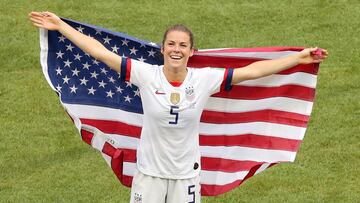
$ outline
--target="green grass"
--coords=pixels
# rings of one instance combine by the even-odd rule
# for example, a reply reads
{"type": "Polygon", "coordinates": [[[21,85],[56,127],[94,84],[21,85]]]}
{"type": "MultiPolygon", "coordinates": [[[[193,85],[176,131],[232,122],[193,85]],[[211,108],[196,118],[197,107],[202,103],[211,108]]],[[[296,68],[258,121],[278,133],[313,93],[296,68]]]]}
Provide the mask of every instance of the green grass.
{"type": "Polygon", "coordinates": [[[181,0],[157,1],[97,1],[39,1],[1,0],[0,13],[0,151],[0,202],[128,202],[130,190],[122,186],[97,152],[82,142],[74,126],[60,105],[57,97],[48,86],[42,75],[39,62],[39,38],[37,30],[31,26],[27,19],[27,13],[33,10],[49,10],[65,17],[119,31],[144,39],[160,42],[163,30],[169,25],[182,22],[194,30],[197,48],[275,46],[317,46],[327,48],[331,55],[320,69],[316,102],[309,127],[295,163],[276,166],[250,179],[240,187],[226,194],[216,197],[202,198],[204,203],[224,202],[360,202],[360,121],[360,72],[358,68],[360,61],[360,1],[352,0],[256,1],[217,1],[213,0],[185,1],[181,0]]]}

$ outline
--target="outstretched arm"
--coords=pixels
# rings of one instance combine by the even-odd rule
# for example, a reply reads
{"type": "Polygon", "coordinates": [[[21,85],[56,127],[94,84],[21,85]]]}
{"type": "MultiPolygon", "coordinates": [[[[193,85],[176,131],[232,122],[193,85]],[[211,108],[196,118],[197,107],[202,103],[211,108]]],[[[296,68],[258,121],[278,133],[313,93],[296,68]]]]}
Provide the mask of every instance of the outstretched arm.
{"type": "Polygon", "coordinates": [[[32,22],[34,26],[45,29],[50,30],[55,30],[59,31],[59,32],[85,52],[89,54],[96,59],[104,63],[109,67],[115,71],[120,72],[120,67],[122,58],[116,54],[110,51],[105,47],[101,43],[94,39],[81,33],[63,21],[56,15],[50,12],[29,12],[29,17],[32,22]]]}
{"type": "Polygon", "coordinates": [[[327,50],[320,49],[321,52],[321,53],[314,54],[314,52],[319,51],[319,48],[307,48],[297,54],[282,58],[278,59],[261,61],[256,62],[242,68],[238,68],[234,70],[233,77],[231,83],[236,84],[242,81],[260,78],[266,76],[282,71],[300,64],[320,63],[326,58],[328,54],[327,50]]]}

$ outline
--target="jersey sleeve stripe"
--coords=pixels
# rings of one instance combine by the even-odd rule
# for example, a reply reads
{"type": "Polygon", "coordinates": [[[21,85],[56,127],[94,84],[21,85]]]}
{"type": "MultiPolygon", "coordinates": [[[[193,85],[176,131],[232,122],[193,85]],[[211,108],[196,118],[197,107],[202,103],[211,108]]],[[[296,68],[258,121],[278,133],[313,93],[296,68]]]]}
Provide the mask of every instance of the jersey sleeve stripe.
{"type": "Polygon", "coordinates": [[[127,62],[127,58],[123,57],[121,61],[120,76],[121,81],[124,81],[125,79],[126,74],[127,62]]]}
{"type": "Polygon", "coordinates": [[[126,74],[125,79],[126,81],[130,81],[131,67],[131,63],[132,65],[131,60],[130,58],[127,58],[127,59],[126,63],[127,61],[126,67],[126,74]]]}
{"type": "Polygon", "coordinates": [[[232,68],[228,68],[225,70],[224,77],[223,81],[221,85],[221,90],[223,90],[227,91],[231,90],[232,86],[231,83],[233,74],[233,70],[232,68]]]}
{"type": "Polygon", "coordinates": [[[120,78],[123,82],[124,80],[126,81],[130,81],[131,65],[131,60],[132,59],[128,58],[123,57],[122,59],[121,66],[120,74],[120,78]]]}

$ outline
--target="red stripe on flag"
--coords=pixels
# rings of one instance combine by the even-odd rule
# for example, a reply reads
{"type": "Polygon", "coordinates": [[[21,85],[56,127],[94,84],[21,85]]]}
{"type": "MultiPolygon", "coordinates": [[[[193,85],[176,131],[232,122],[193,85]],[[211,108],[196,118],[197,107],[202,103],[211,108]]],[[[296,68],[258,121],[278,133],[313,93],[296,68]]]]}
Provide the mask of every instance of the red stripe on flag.
{"type": "Polygon", "coordinates": [[[213,185],[201,184],[201,195],[204,196],[214,196],[222,194],[229,191],[233,189],[239,185],[244,181],[240,179],[228,184],[222,185],[213,185]]]}
{"type": "Polygon", "coordinates": [[[94,135],[92,132],[87,131],[83,129],[82,128],[80,132],[81,134],[82,140],[88,144],[91,145],[91,142],[94,135]]]}
{"type": "Polygon", "coordinates": [[[269,98],[276,97],[284,97],[298,99],[308,101],[313,101],[315,96],[315,89],[307,87],[296,85],[285,85],[277,87],[262,87],[248,86],[232,85],[232,91],[222,91],[211,96],[213,97],[217,97],[233,99],[240,99],[253,100],[269,98]]]}
{"type": "Polygon", "coordinates": [[[254,166],[249,172],[247,176],[242,180],[240,179],[228,184],[222,185],[212,185],[202,184],[201,187],[201,194],[204,196],[213,196],[217,195],[222,194],[231,190],[243,183],[244,181],[253,176],[256,172],[261,166],[261,164],[254,166]]]}
{"type": "Polygon", "coordinates": [[[200,135],[199,140],[201,146],[232,146],[249,147],[262,149],[281,150],[296,152],[301,144],[301,140],[295,140],[275,137],[265,136],[250,134],[245,134],[241,135],[222,136],[220,135],[216,136],[212,136],[200,135]]]}
{"type": "Polygon", "coordinates": [[[136,150],[130,149],[122,149],[124,148],[120,149],[124,152],[124,160],[125,162],[129,162],[136,163],[136,150]]]}
{"type": "Polygon", "coordinates": [[[131,187],[132,181],[133,180],[133,176],[131,176],[123,175],[122,180],[122,184],[128,187],[131,187]]]}
{"type": "Polygon", "coordinates": [[[309,119],[309,116],[304,115],[300,114],[282,111],[274,110],[262,110],[249,112],[233,113],[218,112],[214,111],[204,110],[201,117],[201,122],[205,123],[224,124],[238,123],[261,122],[266,122],[273,123],[282,124],[301,127],[306,127],[309,119]]]}
{"type": "Polygon", "coordinates": [[[265,162],[248,161],[244,161],[227,159],[210,157],[206,157],[202,156],[201,159],[201,164],[202,170],[213,171],[232,172],[244,171],[248,171],[253,167],[260,164],[260,165],[264,163],[265,162]]]}
{"type": "Polygon", "coordinates": [[[120,122],[116,121],[102,120],[96,120],[92,119],[80,118],[80,119],[83,124],[90,125],[95,127],[101,131],[110,134],[118,134],[127,136],[131,137],[140,138],[141,132],[141,127],[135,126],[120,122]]]}
{"type": "MultiPolygon", "coordinates": [[[[198,55],[191,57],[189,60],[188,66],[191,67],[199,68],[208,67],[216,67],[233,68],[237,68],[244,67],[252,63],[263,60],[265,59],[245,58],[231,57],[209,56],[198,55]]],[[[286,75],[291,74],[297,72],[302,72],[317,75],[318,71],[318,64],[308,64],[304,65],[299,65],[281,72],[276,74],[281,74],[286,75]]]]}

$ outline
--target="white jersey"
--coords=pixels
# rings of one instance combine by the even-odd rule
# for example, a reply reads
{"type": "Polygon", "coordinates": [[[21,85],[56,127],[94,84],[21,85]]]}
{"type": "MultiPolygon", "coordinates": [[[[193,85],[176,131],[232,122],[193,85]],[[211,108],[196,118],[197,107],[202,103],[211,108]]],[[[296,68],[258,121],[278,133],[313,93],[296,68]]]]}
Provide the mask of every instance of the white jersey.
{"type": "Polygon", "coordinates": [[[143,173],[147,175],[171,179],[183,179],[195,177],[199,174],[200,170],[199,131],[199,124],[202,111],[210,95],[220,91],[220,87],[224,86],[227,73],[226,69],[218,68],[200,68],[202,69],[189,68],[185,79],[179,87],[172,86],[167,80],[163,72],[163,66],[152,65],[130,59],[124,58],[121,69],[121,73],[124,79],[139,87],[142,101],[144,115],[140,142],[137,151],[137,168],[143,173]]]}

